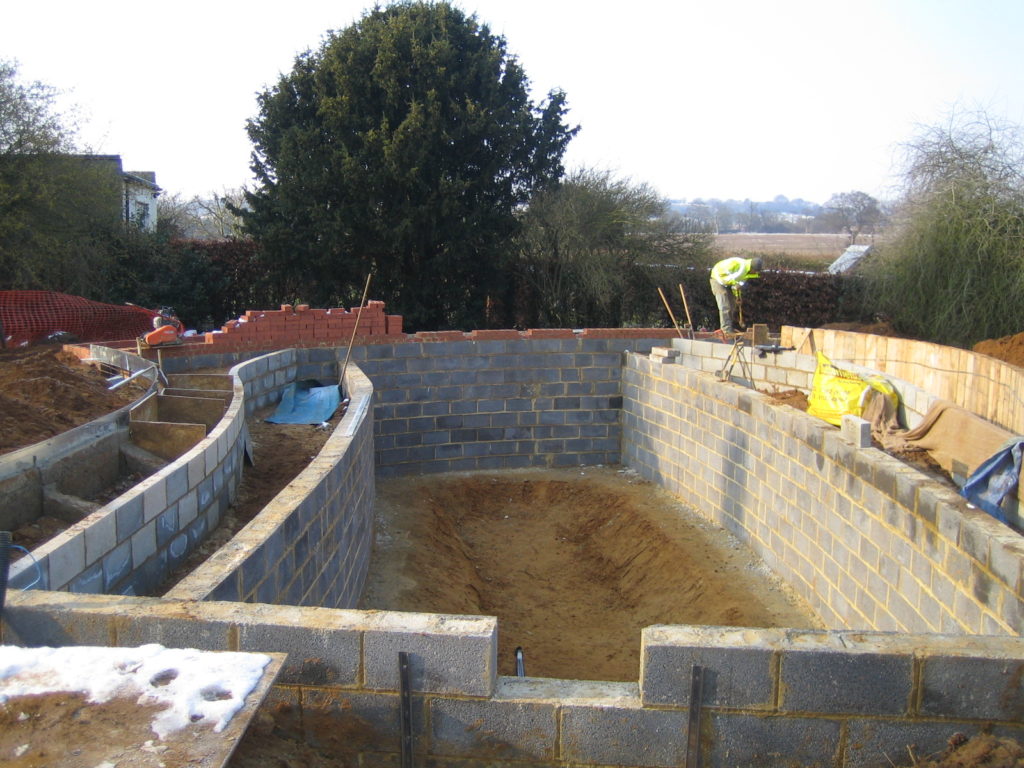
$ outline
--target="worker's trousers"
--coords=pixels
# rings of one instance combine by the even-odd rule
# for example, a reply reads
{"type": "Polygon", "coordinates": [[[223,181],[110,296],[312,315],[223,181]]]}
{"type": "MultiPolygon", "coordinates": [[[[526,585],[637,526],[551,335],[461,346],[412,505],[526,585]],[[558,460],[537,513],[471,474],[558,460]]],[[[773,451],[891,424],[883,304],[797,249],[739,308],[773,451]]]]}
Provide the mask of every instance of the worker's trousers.
{"type": "Polygon", "coordinates": [[[735,302],[731,288],[723,285],[713,278],[710,281],[711,288],[717,304],[719,312],[719,322],[721,330],[726,333],[732,333],[734,329],[733,326],[733,316],[735,309],[735,302]]]}

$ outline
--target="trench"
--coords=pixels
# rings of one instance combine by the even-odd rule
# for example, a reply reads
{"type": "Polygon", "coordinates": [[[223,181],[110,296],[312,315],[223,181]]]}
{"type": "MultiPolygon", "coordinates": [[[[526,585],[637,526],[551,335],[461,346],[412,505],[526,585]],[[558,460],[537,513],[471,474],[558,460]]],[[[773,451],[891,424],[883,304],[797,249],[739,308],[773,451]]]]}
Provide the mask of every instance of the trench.
{"type": "Polygon", "coordinates": [[[453,473],[378,480],[375,513],[376,540],[361,608],[453,614],[492,615],[498,618],[498,674],[515,675],[515,648],[523,649],[526,676],[633,682],[639,678],[641,628],[658,624],[819,628],[822,622],[745,545],[630,470],[614,467],[583,467],[575,469],[453,473]]]}

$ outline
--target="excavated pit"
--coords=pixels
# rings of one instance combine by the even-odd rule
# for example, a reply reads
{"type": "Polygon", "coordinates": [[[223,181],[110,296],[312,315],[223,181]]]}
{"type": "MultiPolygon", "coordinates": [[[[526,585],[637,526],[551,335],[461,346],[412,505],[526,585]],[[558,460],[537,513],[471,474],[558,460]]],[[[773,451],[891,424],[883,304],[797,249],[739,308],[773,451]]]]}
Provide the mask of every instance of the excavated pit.
{"type": "Polygon", "coordinates": [[[656,624],[699,624],[731,626],[821,628],[819,619],[737,539],[678,502],[674,497],[628,470],[606,467],[585,467],[572,469],[460,473],[377,480],[376,543],[360,608],[498,616],[499,674],[515,675],[515,648],[523,648],[527,676],[612,681],[638,680],[641,628],[656,624]]]}

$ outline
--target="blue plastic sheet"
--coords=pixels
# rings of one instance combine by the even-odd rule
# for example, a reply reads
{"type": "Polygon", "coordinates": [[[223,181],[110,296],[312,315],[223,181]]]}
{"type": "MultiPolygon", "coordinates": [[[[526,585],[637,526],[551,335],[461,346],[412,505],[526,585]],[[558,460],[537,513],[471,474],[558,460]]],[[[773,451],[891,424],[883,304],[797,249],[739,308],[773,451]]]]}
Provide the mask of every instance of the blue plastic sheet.
{"type": "Polygon", "coordinates": [[[1005,523],[1007,519],[1000,506],[1005,497],[1014,491],[1018,485],[1024,449],[1024,437],[1015,437],[1002,446],[999,451],[979,466],[969,477],[960,491],[960,495],[976,506],[1005,523]]]}
{"type": "Polygon", "coordinates": [[[266,422],[284,424],[318,424],[328,421],[333,416],[340,404],[340,393],[338,385],[321,386],[316,380],[304,380],[289,384],[284,391],[278,407],[272,416],[267,418],[266,422]]]}

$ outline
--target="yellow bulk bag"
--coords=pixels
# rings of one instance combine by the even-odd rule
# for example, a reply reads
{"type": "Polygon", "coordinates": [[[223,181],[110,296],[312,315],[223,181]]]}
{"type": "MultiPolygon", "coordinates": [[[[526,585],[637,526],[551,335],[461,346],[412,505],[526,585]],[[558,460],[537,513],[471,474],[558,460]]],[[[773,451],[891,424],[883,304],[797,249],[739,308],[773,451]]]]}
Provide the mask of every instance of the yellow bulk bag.
{"type": "Polygon", "coordinates": [[[894,407],[898,405],[898,395],[892,385],[883,378],[877,375],[863,376],[835,365],[823,353],[817,352],[817,364],[812,385],[812,390],[808,399],[808,414],[815,416],[837,426],[841,425],[843,415],[850,414],[857,416],[862,415],[868,393],[872,390],[876,390],[891,401],[894,407]]]}

